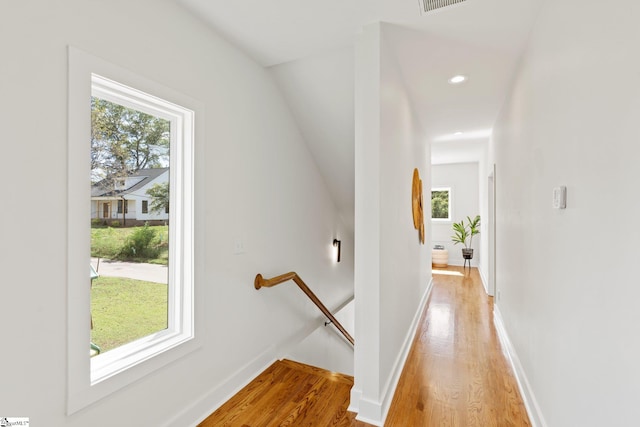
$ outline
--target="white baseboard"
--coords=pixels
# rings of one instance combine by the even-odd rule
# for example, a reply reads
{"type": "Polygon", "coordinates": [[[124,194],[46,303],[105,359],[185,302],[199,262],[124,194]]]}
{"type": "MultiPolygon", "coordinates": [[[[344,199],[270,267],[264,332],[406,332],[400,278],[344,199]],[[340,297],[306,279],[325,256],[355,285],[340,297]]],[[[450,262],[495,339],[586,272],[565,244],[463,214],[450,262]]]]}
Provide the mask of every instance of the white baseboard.
{"type": "Polygon", "coordinates": [[[483,269],[479,266],[478,267],[478,271],[485,291],[487,295],[491,295],[489,291],[488,285],[488,281],[484,273],[483,269]]]}
{"type": "Polygon", "coordinates": [[[526,408],[532,427],[547,427],[542,413],[515,349],[512,344],[505,328],[503,319],[498,306],[494,304],[494,323],[500,340],[507,354],[510,363],[515,374],[516,380],[526,408]]]}
{"type": "Polygon", "coordinates": [[[402,346],[383,390],[380,401],[374,401],[362,397],[361,391],[352,394],[352,399],[356,393],[360,398],[357,403],[350,405],[349,410],[356,407],[358,414],[356,420],[377,426],[383,426],[386,418],[401,375],[414,339],[421,318],[433,286],[433,278],[431,278],[424,292],[409,329],[406,334],[402,346]]]}
{"type": "Polygon", "coordinates": [[[359,413],[359,406],[360,402],[362,399],[362,391],[355,385],[353,386],[351,390],[350,395],[350,404],[346,411],[350,412],[359,413]]]}
{"type": "Polygon", "coordinates": [[[359,409],[360,409],[356,418],[359,421],[379,427],[383,427],[386,416],[383,412],[383,405],[380,404],[380,402],[365,398],[361,398],[359,404],[359,409]]]}

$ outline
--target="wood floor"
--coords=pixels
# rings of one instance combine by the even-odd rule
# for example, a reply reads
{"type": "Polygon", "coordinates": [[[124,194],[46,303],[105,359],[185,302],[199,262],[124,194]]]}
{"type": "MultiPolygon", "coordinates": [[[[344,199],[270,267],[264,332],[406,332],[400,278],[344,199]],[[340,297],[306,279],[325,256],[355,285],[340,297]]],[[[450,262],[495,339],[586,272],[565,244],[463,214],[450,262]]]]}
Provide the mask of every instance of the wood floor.
{"type": "MultiPolygon", "coordinates": [[[[485,295],[477,269],[448,268],[434,270],[434,286],[397,388],[385,425],[387,427],[487,427],[530,426],[525,409],[510,367],[502,351],[493,322],[493,300],[485,295]]],[[[240,392],[201,423],[199,427],[227,426],[240,427],[312,426],[371,427],[355,419],[355,414],[346,411],[354,378],[283,360],[276,362],[240,392]]]]}
{"type": "Polygon", "coordinates": [[[310,426],[367,427],[370,425],[355,420],[356,414],[348,412],[350,391],[353,385],[353,377],[335,373],[287,360],[282,360],[276,362],[198,426],[201,427],[220,427],[224,426],[251,427],[288,426],[310,426]]]}
{"type": "Polygon", "coordinates": [[[458,267],[433,270],[434,286],[394,396],[385,426],[483,427],[530,426],[524,405],[511,369],[502,350],[493,322],[493,299],[486,296],[477,269],[465,270],[458,267]]]}

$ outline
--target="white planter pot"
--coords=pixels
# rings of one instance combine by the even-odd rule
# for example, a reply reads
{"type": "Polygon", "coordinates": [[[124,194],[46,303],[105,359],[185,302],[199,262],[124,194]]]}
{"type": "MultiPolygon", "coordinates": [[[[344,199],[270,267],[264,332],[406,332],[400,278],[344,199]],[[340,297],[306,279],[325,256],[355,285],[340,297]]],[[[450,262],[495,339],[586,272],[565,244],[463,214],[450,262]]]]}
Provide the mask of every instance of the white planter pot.
{"type": "Polygon", "coordinates": [[[444,249],[433,249],[432,252],[432,266],[435,267],[440,267],[440,268],[449,266],[448,265],[448,250],[444,249]]]}

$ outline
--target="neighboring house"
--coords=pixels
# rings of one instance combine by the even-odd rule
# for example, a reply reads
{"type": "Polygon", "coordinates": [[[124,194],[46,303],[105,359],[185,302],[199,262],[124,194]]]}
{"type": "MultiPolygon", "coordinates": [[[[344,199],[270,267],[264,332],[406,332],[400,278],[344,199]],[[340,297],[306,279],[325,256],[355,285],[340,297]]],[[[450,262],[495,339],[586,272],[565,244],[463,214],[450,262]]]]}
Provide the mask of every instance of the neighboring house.
{"type": "Polygon", "coordinates": [[[151,210],[152,199],[146,192],[156,184],[162,184],[169,181],[169,168],[153,168],[140,170],[125,178],[117,180],[114,186],[107,187],[103,181],[93,184],[91,191],[91,219],[102,219],[109,223],[115,220],[121,221],[122,226],[126,222],[131,225],[141,222],[167,222],[169,217],[168,208],[160,212],[151,210]]]}

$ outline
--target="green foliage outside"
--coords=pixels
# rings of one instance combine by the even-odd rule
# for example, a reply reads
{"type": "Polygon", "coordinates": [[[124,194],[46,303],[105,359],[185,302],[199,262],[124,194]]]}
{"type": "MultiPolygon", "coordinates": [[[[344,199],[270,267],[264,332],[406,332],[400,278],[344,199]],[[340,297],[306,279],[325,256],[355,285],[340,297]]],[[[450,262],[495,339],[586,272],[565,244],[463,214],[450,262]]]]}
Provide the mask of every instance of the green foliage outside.
{"type": "Polygon", "coordinates": [[[140,169],[162,167],[168,165],[170,133],[170,121],[96,97],[91,97],[91,160],[92,182],[97,182],[103,180],[103,186],[113,185],[118,178],[123,178],[140,169]]]}
{"type": "Polygon", "coordinates": [[[119,259],[131,260],[140,259],[154,259],[158,256],[161,249],[160,244],[161,242],[156,239],[157,235],[157,231],[146,224],[142,227],[136,227],[132,233],[128,235],[118,254],[119,259]]]}
{"type": "Polygon", "coordinates": [[[167,328],[167,285],[125,278],[107,277],[99,277],[93,281],[91,292],[91,308],[93,327],[90,340],[101,348],[102,353],[109,350],[167,328]]]}
{"type": "Polygon", "coordinates": [[[146,225],[142,227],[121,228],[103,227],[91,228],[91,256],[105,259],[141,262],[168,265],[168,226],[150,226],[146,225]]]}
{"type": "Polygon", "coordinates": [[[151,211],[155,212],[160,213],[168,212],[169,206],[170,195],[169,194],[169,181],[164,183],[156,183],[149,189],[146,192],[152,199],[150,207],[151,211]]]}
{"type": "Polygon", "coordinates": [[[445,190],[443,191],[432,191],[431,203],[432,211],[432,218],[439,219],[449,219],[449,191],[445,190]]]}

